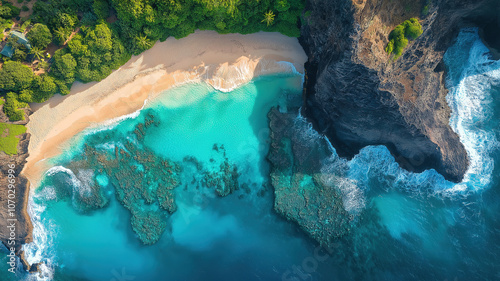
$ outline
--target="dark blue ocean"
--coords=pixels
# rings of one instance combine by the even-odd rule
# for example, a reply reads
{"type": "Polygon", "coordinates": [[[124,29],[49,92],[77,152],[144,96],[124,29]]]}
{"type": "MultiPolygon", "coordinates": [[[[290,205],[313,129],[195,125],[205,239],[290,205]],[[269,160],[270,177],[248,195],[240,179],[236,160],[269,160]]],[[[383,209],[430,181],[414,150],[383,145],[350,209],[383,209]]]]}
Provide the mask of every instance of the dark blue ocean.
{"type": "MultiPolygon", "coordinates": [[[[297,226],[273,212],[273,190],[268,183],[269,167],[266,160],[269,142],[267,113],[272,106],[285,107],[290,96],[302,94],[302,75],[291,73],[261,77],[231,92],[220,92],[204,84],[188,84],[170,90],[138,112],[75,136],[70,150],[50,161],[53,165],[30,199],[30,211],[35,227],[34,242],[24,247],[29,262],[43,262],[41,275],[9,274],[4,256],[0,266],[0,280],[71,280],[112,281],[187,280],[191,281],[234,280],[450,280],[500,280],[500,77],[500,61],[491,60],[475,29],[464,29],[445,56],[447,70],[448,103],[452,111],[450,124],[466,147],[471,165],[463,181],[454,185],[432,170],[417,174],[402,170],[384,146],[366,147],[350,161],[338,158],[334,149],[332,158],[322,160],[322,181],[341,192],[344,209],[356,219],[349,234],[337,240],[332,251],[323,250],[297,226]],[[180,165],[178,175],[182,184],[173,190],[177,208],[173,215],[152,204],[134,200],[132,211],[120,203],[121,193],[113,188],[111,172],[93,164],[88,147],[104,155],[118,155],[120,149],[147,151],[148,155],[126,162],[138,173],[148,170],[142,163],[161,163],[167,159],[180,165]],[[225,197],[217,196],[215,190],[203,186],[200,171],[217,173],[224,161],[238,167],[240,189],[225,197]],[[131,223],[144,212],[160,214],[160,222],[150,225],[140,224],[144,236],[152,237],[158,228],[164,228],[158,242],[145,246],[131,223]],[[91,194],[93,181],[98,183],[104,203],[94,208],[85,207],[96,203],[80,200],[91,194]],[[335,169],[345,169],[340,179],[335,169]],[[137,124],[154,124],[140,129],[137,124]]],[[[311,140],[324,138],[311,129],[303,132],[311,140]]],[[[149,173],[149,184],[154,186],[159,177],[149,173]]],[[[306,122],[300,115],[296,122],[306,122]]],[[[130,178],[131,185],[139,184],[130,178]]]]}

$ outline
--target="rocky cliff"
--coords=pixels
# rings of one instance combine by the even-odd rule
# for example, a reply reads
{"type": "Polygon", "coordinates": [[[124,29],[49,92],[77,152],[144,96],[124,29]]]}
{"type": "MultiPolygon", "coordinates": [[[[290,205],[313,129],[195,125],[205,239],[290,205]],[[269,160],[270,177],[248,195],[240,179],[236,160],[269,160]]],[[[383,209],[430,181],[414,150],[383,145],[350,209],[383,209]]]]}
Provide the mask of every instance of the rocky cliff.
{"type": "Polygon", "coordinates": [[[449,180],[459,182],[469,166],[467,154],[457,135],[449,126],[450,110],[446,102],[444,54],[453,41],[461,27],[484,24],[497,14],[493,12],[500,2],[496,0],[434,0],[430,1],[408,0],[308,0],[301,30],[301,42],[309,58],[306,67],[305,102],[304,113],[315,125],[316,129],[328,137],[341,157],[351,158],[363,147],[369,145],[386,145],[401,166],[406,169],[417,172],[434,168],[449,180]],[[424,33],[407,46],[401,57],[394,61],[384,50],[388,42],[389,33],[399,24],[412,17],[420,18],[424,33]],[[428,4],[428,12],[423,8],[428,4]]]}
{"type": "MultiPolygon", "coordinates": [[[[28,146],[30,138],[30,134],[26,133],[19,136],[20,140],[17,148],[19,152],[15,155],[10,155],[0,152],[0,241],[10,250],[12,246],[17,254],[21,259],[26,270],[33,269],[24,260],[21,250],[21,246],[32,241],[32,224],[27,211],[30,184],[28,180],[21,172],[26,162],[28,155],[28,146]],[[15,194],[9,191],[8,185],[13,178],[14,180],[15,194]],[[11,227],[11,223],[15,223],[15,227],[11,227]],[[8,178],[10,173],[13,177],[8,178]]],[[[0,122],[9,122],[3,113],[2,106],[0,106],[0,122]]],[[[13,123],[24,125],[28,122],[28,118],[24,121],[21,121],[13,123]]],[[[28,116],[31,112],[25,108],[25,116],[28,116]]]]}

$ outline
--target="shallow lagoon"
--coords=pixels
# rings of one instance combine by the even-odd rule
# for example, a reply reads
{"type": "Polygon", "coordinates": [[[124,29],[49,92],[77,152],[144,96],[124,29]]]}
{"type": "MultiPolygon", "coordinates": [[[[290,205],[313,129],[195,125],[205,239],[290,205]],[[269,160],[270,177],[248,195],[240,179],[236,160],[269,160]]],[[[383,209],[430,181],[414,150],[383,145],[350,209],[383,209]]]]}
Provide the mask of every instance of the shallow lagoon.
{"type": "MultiPolygon", "coordinates": [[[[137,123],[143,122],[145,115],[153,111],[161,126],[149,128],[142,142],[145,147],[166,158],[181,162],[187,156],[193,156],[208,169],[218,167],[209,160],[219,157],[221,153],[213,151],[214,144],[223,145],[228,159],[237,166],[240,173],[239,184],[246,183],[250,190],[237,192],[224,198],[217,197],[213,190],[200,190],[199,182],[193,183],[186,175],[182,184],[176,189],[177,212],[167,217],[167,229],[160,240],[152,246],[143,246],[130,227],[130,214],[111,195],[109,206],[87,214],[81,214],[72,207],[71,200],[55,201],[51,187],[59,180],[69,184],[78,184],[82,179],[77,171],[68,171],[61,167],[53,168],[48,174],[36,201],[41,205],[47,205],[41,216],[45,230],[54,243],[44,254],[57,267],[54,271],[56,280],[71,280],[76,276],[93,280],[109,280],[122,272],[141,280],[233,280],[277,279],[296,260],[309,255],[312,242],[293,225],[288,223],[272,212],[272,192],[267,184],[266,172],[268,168],[265,159],[268,144],[267,113],[272,106],[280,105],[285,108],[288,95],[300,95],[302,76],[294,74],[262,77],[229,93],[220,92],[204,84],[189,84],[169,91],[159,99],[148,105],[139,115],[103,129],[98,129],[81,135],[73,142],[72,149],[52,163],[66,163],[81,152],[84,143],[93,143],[92,138],[107,130],[114,130],[118,139],[110,139],[97,145],[105,148],[115,146],[125,138],[129,138],[137,123]],[[70,176],[56,177],[60,173],[74,173],[70,176]]],[[[107,184],[106,176],[99,174],[96,179],[103,185],[107,184]]],[[[190,165],[186,164],[184,171],[189,174],[190,165]]]]}

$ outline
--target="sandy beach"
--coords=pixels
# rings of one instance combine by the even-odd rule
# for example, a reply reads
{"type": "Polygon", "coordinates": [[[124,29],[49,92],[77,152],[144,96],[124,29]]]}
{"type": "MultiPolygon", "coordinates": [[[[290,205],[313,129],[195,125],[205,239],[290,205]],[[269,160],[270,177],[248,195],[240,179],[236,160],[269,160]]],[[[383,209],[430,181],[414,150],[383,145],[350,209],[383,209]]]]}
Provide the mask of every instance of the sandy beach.
{"type": "Polygon", "coordinates": [[[76,134],[88,128],[97,126],[108,120],[132,113],[142,108],[146,100],[151,101],[161,94],[168,94],[165,90],[184,83],[205,81],[220,91],[229,91],[248,82],[259,75],[294,71],[303,72],[303,67],[307,58],[297,39],[284,36],[278,33],[259,33],[246,35],[234,34],[221,35],[210,31],[198,31],[185,38],[177,40],[171,37],[164,42],[157,42],[154,47],[138,56],[134,56],[131,60],[102,81],[85,84],[75,83],[67,96],[56,95],[45,103],[31,105],[34,111],[27,126],[32,139],[29,144],[29,157],[23,171],[30,181],[32,186],[37,186],[44,172],[50,167],[45,160],[58,155],[67,147],[68,141],[76,134]]]}

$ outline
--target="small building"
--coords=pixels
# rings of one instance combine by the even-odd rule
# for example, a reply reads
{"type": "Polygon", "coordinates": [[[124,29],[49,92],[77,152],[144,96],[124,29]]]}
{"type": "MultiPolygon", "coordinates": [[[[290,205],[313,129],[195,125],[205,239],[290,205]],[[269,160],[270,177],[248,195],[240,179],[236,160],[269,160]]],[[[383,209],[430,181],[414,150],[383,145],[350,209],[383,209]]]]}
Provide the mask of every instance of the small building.
{"type": "MultiPolygon", "coordinates": [[[[12,31],[9,35],[9,36],[13,36],[17,38],[18,38],[17,43],[24,45],[29,51],[31,48],[31,46],[28,39],[27,39],[23,33],[16,31],[12,31]]],[[[10,58],[11,58],[14,53],[14,48],[13,48],[7,44],[6,44],[0,53],[1,54],[10,58]]]]}

